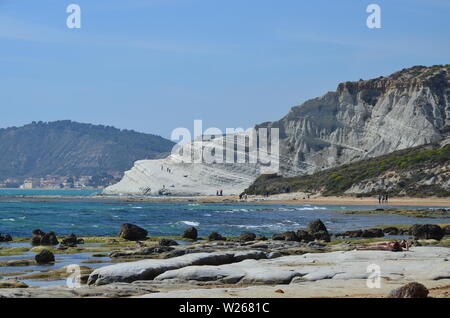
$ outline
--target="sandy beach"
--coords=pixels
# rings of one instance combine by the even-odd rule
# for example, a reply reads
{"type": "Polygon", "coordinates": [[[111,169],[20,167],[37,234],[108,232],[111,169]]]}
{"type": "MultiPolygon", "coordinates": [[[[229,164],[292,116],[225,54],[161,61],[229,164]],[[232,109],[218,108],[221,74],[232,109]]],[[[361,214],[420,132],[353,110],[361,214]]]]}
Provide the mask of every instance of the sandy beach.
{"type": "Polygon", "coordinates": [[[144,196],[122,195],[106,195],[84,196],[77,196],[65,197],[56,195],[22,196],[1,196],[0,201],[7,201],[12,199],[20,201],[85,200],[114,200],[134,202],[177,202],[202,203],[206,204],[211,203],[270,204],[293,204],[297,205],[306,204],[331,205],[378,205],[382,208],[384,206],[394,206],[443,207],[450,207],[450,197],[391,197],[387,203],[379,204],[377,197],[334,196],[323,196],[319,194],[307,196],[308,194],[300,192],[293,193],[270,195],[269,197],[250,195],[245,199],[241,199],[237,196],[217,196],[213,195],[209,196],[144,196]]]}
{"type": "Polygon", "coordinates": [[[413,206],[446,207],[450,207],[450,198],[444,198],[432,197],[424,198],[402,197],[393,197],[389,199],[388,203],[383,204],[379,204],[377,198],[367,197],[358,198],[351,196],[344,196],[340,197],[334,196],[323,196],[317,195],[308,197],[303,193],[293,193],[289,194],[280,194],[267,197],[257,196],[247,196],[249,198],[240,200],[238,196],[203,196],[181,197],[129,197],[127,198],[114,196],[108,198],[114,198],[123,199],[131,201],[160,202],[185,202],[208,203],[231,203],[235,202],[257,204],[309,204],[332,205],[380,205],[380,207],[387,206],[413,206]]]}

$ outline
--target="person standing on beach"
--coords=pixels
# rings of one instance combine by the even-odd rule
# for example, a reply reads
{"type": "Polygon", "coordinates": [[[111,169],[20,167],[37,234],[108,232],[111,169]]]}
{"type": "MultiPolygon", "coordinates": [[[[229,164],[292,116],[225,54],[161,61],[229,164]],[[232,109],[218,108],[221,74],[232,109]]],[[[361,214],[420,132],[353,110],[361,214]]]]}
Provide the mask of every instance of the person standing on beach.
{"type": "Polygon", "coordinates": [[[378,197],[379,204],[381,204],[382,199],[382,195],[380,193],[378,197]]]}

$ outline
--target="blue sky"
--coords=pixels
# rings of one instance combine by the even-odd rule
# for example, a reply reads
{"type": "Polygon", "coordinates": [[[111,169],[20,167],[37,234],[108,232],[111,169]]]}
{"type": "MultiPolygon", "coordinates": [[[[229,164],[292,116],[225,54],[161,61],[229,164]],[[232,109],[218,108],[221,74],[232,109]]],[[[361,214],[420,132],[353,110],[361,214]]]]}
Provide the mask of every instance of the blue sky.
{"type": "Polygon", "coordinates": [[[239,127],[248,128],[257,123],[282,118],[292,106],[335,89],[339,82],[387,75],[404,67],[450,63],[450,0],[345,0],[341,1],[257,0],[122,0],[0,0],[0,103],[2,111],[0,127],[17,126],[36,120],[48,121],[65,119],[109,125],[168,136],[175,127],[193,128],[193,119],[202,119],[204,127],[239,127]],[[66,24],[66,7],[73,2],[81,6],[82,29],[67,29],[66,24]],[[372,3],[380,4],[382,11],[382,29],[368,29],[366,7],[372,3]]]}

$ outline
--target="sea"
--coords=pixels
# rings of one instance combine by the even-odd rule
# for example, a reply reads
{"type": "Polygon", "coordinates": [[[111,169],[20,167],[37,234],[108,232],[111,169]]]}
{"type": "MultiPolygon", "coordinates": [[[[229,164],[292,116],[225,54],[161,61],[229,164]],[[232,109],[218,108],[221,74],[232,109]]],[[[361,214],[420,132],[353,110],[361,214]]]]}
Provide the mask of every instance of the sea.
{"type": "MultiPolygon", "coordinates": [[[[106,236],[117,235],[122,223],[132,223],[147,229],[150,236],[179,235],[187,228],[193,226],[197,228],[200,236],[204,236],[214,231],[224,235],[235,236],[245,232],[253,232],[264,236],[305,227],[311,220],[320,218],[331,232],[340,232],[348,230],[361,229],[387,224],[448,223],[449,218],[418,218],[399,215],[381,214],[344,214],[345,211],[366,210],[380,208],[379,204],[361,206],[347,205],[337,205],[303,204],[293,205],[245,203],[220,203],[216,204],[153,202],[128,202],[111,198],[96,199],[91,197],[99,193],[98,191],[84,190],[0,190],[0,233],[6,233],[16,237],[29,237],[33,229],[40,229],[46,232],[52,231],[59,235],[74,233],[78,235],[93,235],[106,236]]],[[[432,207],[409,207],[404,208],[417,209],[437,209],[432,207]]]]}
{"type": "MultiPolygon", "coordinates": [[[[380,225],[391,224],[448,223],[449,218],[421,218],[384,214],[344,214],[345,211],[368,210],[379,208],[379,204],[361,206],[304,204],[292,205],[270,204],[241,204],[231,203],[211,204],[155,202],[128,202],[112,198],[93,198],[99,191],[61,190],[0,190],[0,233],[9,234],[15,237],[31,237],[32,230],[40,229],[46,232],[52,231],[59,235],[66,235],[73,233],[80,237],[91,235],[100,236],[114,236],[118,234],[121,224],[126,223],[136,224],[148,230],[150,236],[178,236],[187,228],[193,226],[197,228],[200,236],[205,236],[214,231],[227,236],[236,236],[247,231],[268,236],[273,234],[306,227],[311,220],[319,218],[325,223],[330,232],[341,232],[347,230],[368,228],[380,225]]],[[[0,268],[0,280],[16,278],[30,286],[62,285],[67,283],[65,279],[39,279],[26,276],[62,268],[68,265],[86,265],[85,262],[95,260],[87,265],[92,269],[113,264],[107,254],[100,257],[93,252],[82,252],[56,255],[56,263],[50,265],[8,266],[3,264],[0,268]]],[[[24,252],[13,255],[0,256],[0,262],[35,258],[36,251],[31,250],[30,242],[2,242],[0,246],[0,253],[11,248],[26,248],[24,252]]],[[[89,243],[85,247],[96,247],[98,243],[89,243]]],[[[407,207],[416,209],[425,207],[407,207]]]]}

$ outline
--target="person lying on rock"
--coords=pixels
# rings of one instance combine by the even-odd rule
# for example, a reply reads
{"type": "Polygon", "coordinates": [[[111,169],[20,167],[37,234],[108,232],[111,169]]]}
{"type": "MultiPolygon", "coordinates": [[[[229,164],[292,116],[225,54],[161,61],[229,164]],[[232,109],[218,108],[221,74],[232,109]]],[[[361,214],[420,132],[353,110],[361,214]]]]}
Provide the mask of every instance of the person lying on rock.
{"type": "Polygon", "coordinates": [[[378,242],[370,244],[366,247],[360,248],[356,248],[359,250],[380,250],[395,251],[393,252],[400,251],[407,251],[409,250],[409,246],[407,241],[405,240],[401,240],[403,241],[392,241],[378,242]]]}

